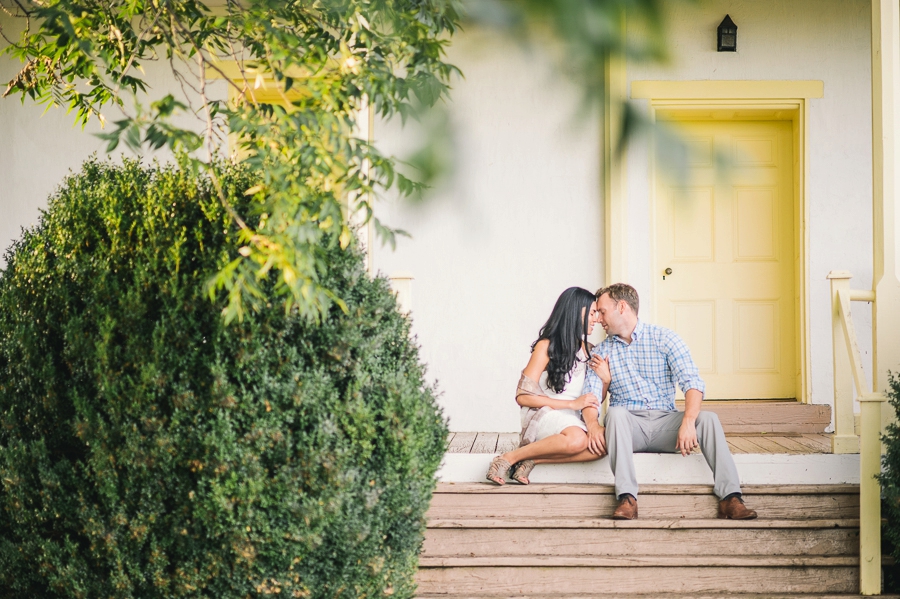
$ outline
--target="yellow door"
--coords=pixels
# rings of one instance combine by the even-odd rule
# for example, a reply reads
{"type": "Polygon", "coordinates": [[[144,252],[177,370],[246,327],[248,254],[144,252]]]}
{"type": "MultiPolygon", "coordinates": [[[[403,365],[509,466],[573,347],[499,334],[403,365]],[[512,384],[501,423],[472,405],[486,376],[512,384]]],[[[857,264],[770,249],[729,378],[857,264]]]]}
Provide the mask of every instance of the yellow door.
{"type": "Polygon", "coordinates": [[[707,385],[707,399],[747,399],[794,398],[797,373],[795,298],[794,190],[791,122],[786,121],[706,122],[679,123],[692,151],[682,183],[660,180],[657,184],[657,315],[659,323],[675,330],[685,339],[707,385]],[[731,166],[716,171],[717,155],[731,166]]]}

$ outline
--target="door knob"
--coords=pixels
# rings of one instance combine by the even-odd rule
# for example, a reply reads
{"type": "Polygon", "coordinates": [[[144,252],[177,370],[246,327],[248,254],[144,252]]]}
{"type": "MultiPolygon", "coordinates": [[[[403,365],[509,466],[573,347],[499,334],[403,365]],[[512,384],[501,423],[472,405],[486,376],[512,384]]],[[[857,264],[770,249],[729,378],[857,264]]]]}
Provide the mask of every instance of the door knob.
{"type": "Polygon", "coordinates": [[[665,269],[664,274],[667,275],[671,275],[673,272],[672,268],[670,267],[669,267],[665,269]]]}

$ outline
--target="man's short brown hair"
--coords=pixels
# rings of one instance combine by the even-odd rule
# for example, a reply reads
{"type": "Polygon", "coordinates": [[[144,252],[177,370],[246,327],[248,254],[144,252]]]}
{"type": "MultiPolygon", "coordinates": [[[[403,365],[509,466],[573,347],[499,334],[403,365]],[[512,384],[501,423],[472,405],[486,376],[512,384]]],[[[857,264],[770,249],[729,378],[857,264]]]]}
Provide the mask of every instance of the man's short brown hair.
{"type": "Polygon", "coordinates": [[[638,294],[635,288],[627,284],[621,283],[616,283],[600,289],[595,294],[598,300],[604,294],[608,294],[612,300],[618,304],[619,301],[625,301],[632,309],[637,316],[639,309],[639,299],[638,294]]]}

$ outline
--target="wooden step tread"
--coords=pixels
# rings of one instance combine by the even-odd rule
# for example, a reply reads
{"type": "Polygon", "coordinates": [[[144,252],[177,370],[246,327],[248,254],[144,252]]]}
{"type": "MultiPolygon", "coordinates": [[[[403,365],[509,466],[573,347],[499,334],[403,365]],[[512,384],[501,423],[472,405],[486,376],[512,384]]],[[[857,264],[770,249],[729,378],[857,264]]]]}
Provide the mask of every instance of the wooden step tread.
{"type": "MultiPolygon", "coordinates": [[[[445,594],[417,594],[415,599],[608,599],[612,597],[619,599],[658,599],[658,594],[624,594],[617,592],[606,594],[596,592],[588,594],[567,594],[537,595],[531,594],[501,595],[445,594]]],[[[692,593],[690,594],[667,594],[665,599],[849,599],[854,598],[859,599],[860,595],[855,593],[847,594],[829,594],[813,593],[787,594],[783,593],[773,594],[758,594],[728,593],[722,594],[692,593]]],[[[878,599],[900,599],[900,595],[892,594],[878,595],[878,599]]]]}
{"type": "MultiPolygon", "coordinates": [[[[831,406],[822,404],[805,404],[794,401],[724,401],[708,400],[703,402],[702,410],[716,413],[726,433],[768,432],[773,433],[819,433],[824,431],[831,421],[831,406]]],[[[684,401],[678,401],[675,408],[684,411],[684,401]]]]}
{"type": "Polygon", "coordinates": [[[708,556],[695,556],[691,555],[671,556],[648,555],[642,556],[604,556],[555,555],[551,556],[447,556],[420,557],[419,568],[492,567],[686,567],[830,567],[843,566],[854,567],[859,565],[859,556],[708,556]]]}
{"type": "MultiPolygon", "coordinates": [[[[610,495],[614,494],[614,485],[568,484],[537,484],[523,485],[511,483],[501,486],[485,482],[486,483],[438,483],[435,494],[466,493],[489,494],[579,494],[610,495]]],[[[782,495],[845,494],[859,495],[859,484],[833,484],[831,485],[748,485],[742,487],[742,493],[747,496],[766,494],[782,495]]],[[[640,495],[663,494],[661,495],[713,495],[712,485],[643,485],[640,489],[640,495]]]]}
{"type": "MultiPolygon", "coordinates": [[[[611,517],[618,503],[613,494],[485,494],[474,493],[470,494],[437,494],[433,496],[426,518],[439,519],[458,519],[512,517],[521,519],[532,518],[578,519],[611,517]]],[[[858,518],[860,513],[859,495],[786,495],[758,494],[746,497],[748,507],[757,511],[765,520],[796,519],[835,519],[858,518]]],[[[711,494],[680,495],[644,494],[639,496],[640,516],[648,519],[715,518],[718,510],[718,498],[711,494]]]]}
{"type": "Polygon", "coordinates": [[[482,567],[473,566],[420,568],[416,580],[421,594],[447,593],[460,595],[469,594],[477,596],[548,595],[556,596],[602,594],[618,597],[629,594],[644,594],[655,599],[667,598],[672,594],[751,594],[802,593],[834,594],[859,592],[859,564],[851,566],[795,566],[777,567],[755,566],[666,566],[644,567],[596,566],[523,567],[507,566],[482,567]]]}
{"type": "Polygon", "coordinates": [[[428,519],[427,528],[492,529],[519,528],[542,529],[546,528],[563,529],[577,529],[581,528],[600,529],[728,529],[732,528],[761,529],[788,529],[795,528],[810,529],[859,528],[859,519],[792,519],[774,520],[770,519],[734,520],[708,518],[704,519],[655,519],[615,520],[607,518],[590,518],[584,519],[564,518],[469,518],[465,519],[447,518],[428,519]]]}
{"type": "Polygon", "coordinates": [[[684,556],[688,547],[692,556],[744,555],[779,556],[859,556],[859,528],[832,528],[811,530],[803,528],[774,529],[742,528],[719,529],[657,529],[647,528],[589,529],[554,529],[499,528],[491,529],[431,528],[426,531],[421,555],[430,557],[441,556],[544,556],[577,554],[581,556],[684,556]]]}

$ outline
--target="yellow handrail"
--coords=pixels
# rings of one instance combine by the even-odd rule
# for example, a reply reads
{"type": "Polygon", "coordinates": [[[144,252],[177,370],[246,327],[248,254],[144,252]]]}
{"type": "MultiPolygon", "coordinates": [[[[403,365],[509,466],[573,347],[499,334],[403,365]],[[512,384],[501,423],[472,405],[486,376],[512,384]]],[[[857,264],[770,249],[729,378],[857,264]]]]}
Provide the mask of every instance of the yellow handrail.
{"type": "MultiPolygon", "coordinates": [[[[850,318],[850,302],[841,300],[840,294],[845,291],[851,299],[855,294],[849,289],[849,280],[852,275],[847,271],[832,271],[827,275],[831,285],[832,305],[833,368],[834,388],[834,433],[832,437],[832,452],[838,454],[859,453],[859,440],[854,429],[853,390],[855,379],[859,377],[860,369],[851,369],[851,361],[849,357],[855,353],[852,347],[845,347],[847,339],[851,336],[855,339],[850,318]],[[844,322],[848,323],[849,330],[845,330],[844,322]]],[[[860,388],[857,382],[857,394],[860,388]]]]}
{"type": "Polygon", "coordinates": [[[843,330],[847,353],[851,363],[851,371],[854,384],[857,392],[857,396],[863,396],[866,392],[865,388],[866,384],[865,375],[862,365],[858,343],[851,315],[851,295],[848,289],[839,289],[836,294],[837,310],[840,315],[840,323],[843,330]]]}
{"type": "Polygon", "coordinates": [[[851,314],[851,301],[876,301],[875,292],[849,290],[850,273],[846,271],[832,271],[827,278],[831,280],[834,372],[835,428],[832,444],[834,453],[860,453],[860,593],[864,595],[881,595],[881,518],[880,485],[876,476],[881,472],[881,403],[887,400],[885,394],[866,390],[866,380],[851,314]],[[859,439],[853,433],[853,409],[850,377],[852,379],[861,408],[859,439]]]}

